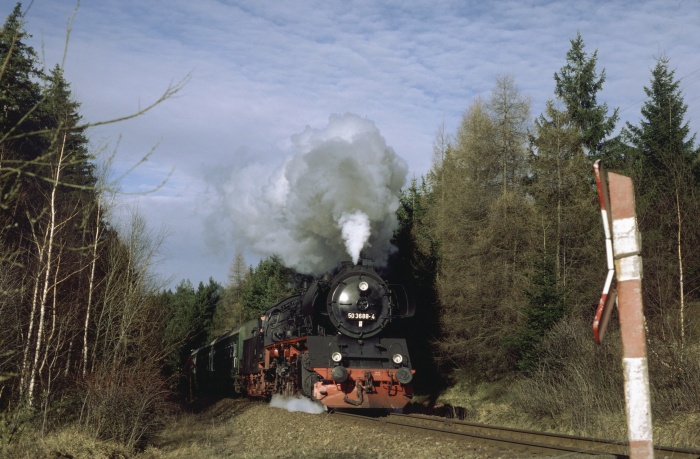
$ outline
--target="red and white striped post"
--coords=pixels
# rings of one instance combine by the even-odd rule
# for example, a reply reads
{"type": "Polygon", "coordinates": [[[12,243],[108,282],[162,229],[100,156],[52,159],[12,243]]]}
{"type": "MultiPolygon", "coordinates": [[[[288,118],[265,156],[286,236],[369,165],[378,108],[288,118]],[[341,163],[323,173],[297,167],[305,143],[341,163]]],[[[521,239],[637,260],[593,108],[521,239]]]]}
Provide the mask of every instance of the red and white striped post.
{"type": "MultiPolygon", "coordinates": [[[[617,283],[617,301],[619,313],[623,348],[623,365],[625,380],[625,393],[630,457],[634,459],[653,458],[653,447],[650,391],[646,348],[645,321],[642,304],[641,285],[642,274],[641,239],[637,226],[633,186],[631,178],[610,172],[607,177],[609,196],[609,211],[612,224],[611,231],[615,271],[617,283]]],[[[596,172],[599,172],[600,163],[596,161],[596,172]]]]}
{"type": "Polygon", "coordinates": [[[598,190],[599,202],[604,229],[607,267],[607,274],[601,298],[594,318],[593,327],[594,336],[596,344],[602,344],[612,311],[616,301],[616,289],[614,284],[615,276],[615,270],[612,237],[612,222],[611,215],[609,210],[610,206],[607,179],[604,172],[602,162],[599,160],[594,163],[594,170],[596,182],[598,190]]]}

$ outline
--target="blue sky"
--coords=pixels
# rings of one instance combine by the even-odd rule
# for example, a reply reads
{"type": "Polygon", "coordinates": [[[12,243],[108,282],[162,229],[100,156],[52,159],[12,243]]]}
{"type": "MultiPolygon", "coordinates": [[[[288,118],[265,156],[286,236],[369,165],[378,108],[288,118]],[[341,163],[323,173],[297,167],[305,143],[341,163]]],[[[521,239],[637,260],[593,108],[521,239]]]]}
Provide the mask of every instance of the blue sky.
{"type": "MultiPolygon", "coordinates": [[[[434,136],[441,124],[453,134],[465,109],[479,96],[488,97],[498,75],[512,75],[522,94],[531,98],[533,116],[539,115],[553,95],[553,74],[562,67],[572,38],[580,31],[589,54],[598,49],[598,71],[605,69],[607,79],[598,101],[620,109],[621,120],[637,123],[656,57],[666,54],[681,83],[693,133],[700,129],[700,4],[699,0],[615,1],[396,1],[374,2],[320,1],[312,2],[184,0],[82,0],[76,12],[66,50],[66,27],[77,6],[73,0],[35,0],[26,16],[26,30],[34,36],[30,41],[50,68],[65,59],[65,73],[87,121],[96,122],[129,114],[155,101],[170,84],[189,78],[178,95],[137,119],[89,131],[95,149],[116,150],[114,174],[119,175],[155,147],[154,153],[122,182],[121,202],[138,208],[152,229],[166,231],[158,273],[172,285],[185,277],[196,283],[212,277],[224,283],[237,246],[244,249],[251,265],[263,255],[237,233],[230,212],[247,191],[261,190],[294,153],[293,137],[309,128],[315,132],[325,130],[333,114],[353,113],[374,123],[389,148],[407,163],[408,177],[423,175],[430,169],[434,136]],[[155,187],[173,171],[165,185],[154,192],[138,195],[155,187]]],[[[6,16],[16,3],[2,0],[0,11],[6,16]]]]}

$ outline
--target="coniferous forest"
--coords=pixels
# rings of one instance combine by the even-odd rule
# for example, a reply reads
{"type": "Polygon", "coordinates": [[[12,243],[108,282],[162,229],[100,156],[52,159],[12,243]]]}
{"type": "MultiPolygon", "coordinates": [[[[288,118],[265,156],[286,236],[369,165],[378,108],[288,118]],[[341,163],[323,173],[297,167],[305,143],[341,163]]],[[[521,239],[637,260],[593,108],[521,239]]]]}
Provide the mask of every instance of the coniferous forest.
{"type": "MultiPolygon", "coordinates": [[[[590,326],[606,272],[603,232],[592,170],[593,161],[601,158],[608,169],[633,178],[643,253],[643,299],[646,317],[654,421],[662,438],[688,446],[700,446],[700,251],[700,154],[686,117],[687,108],[669,57],[658,58],[640,95],[645,98],[638,125],[620,123],[617,110],[597,99],[608,75],[597,64],[597,50],[587,50],[582,35],[575,35],[552,81],[552,95],[543,114],[531,114],[531,101],[519,91],[514,76],[498,76],[489,97],[470,102],[455,133],[437,129],[431,170],[404,189],[393,241],[398,250],[389,261],[395,277],[414,286],[419,310],[405,327],[417,365],[417,390],[432,399],[467,408],[468,416],[483,420],[483,407],[502,411],[512,423],[590,435],[625,434],[620,341],[615,315],[604,346],[594,345],[590,326]],[[671,437],[680,425],[687,435],[671,437]]],[[[137,214],[126,229],[117,229],[108,221],[115,185],[107,179],[108,154],[91,150],[87,123],[59,66],[43,69],[35,50],[29,46],[19,3],[6,19],[0,32],[0,443],[0,455],[29,440],[71,427],[87,437],[114,442],[132,451],[145,446],[171,412],[179,410],[180,366],[190,351],[266,309],[271,304],[292,292],[301,277],[274,255],[248,267],[241,251],[235,255],[228,279],[195,286],[185,279],[173,290],[160,285],[151,270],[158,239],[137,214]]],[[[161,101],[178,91],[172,86],[161,101]]]]}

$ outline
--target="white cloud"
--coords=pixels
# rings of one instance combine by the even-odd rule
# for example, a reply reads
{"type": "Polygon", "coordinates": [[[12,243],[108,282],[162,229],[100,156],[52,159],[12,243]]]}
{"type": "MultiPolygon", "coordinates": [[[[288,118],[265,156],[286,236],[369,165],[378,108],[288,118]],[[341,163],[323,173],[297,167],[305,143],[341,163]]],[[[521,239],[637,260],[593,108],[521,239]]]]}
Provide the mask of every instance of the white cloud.
{"type": "MultiPolygon", "coordinates": [[[[102,0],[81,2],[71,33],[65,71],[87,120],[98,121],[128,114],[156,100],[169,84],[191,74],[191,79],[178,96],[140,118],[119,125],[92,130],[91,135],[96,144],[107,138],[113,145],[121,134],[116,173],[122,172],[158,144],[156,152],[123,185],[130,191],[149,189],[175,168],[169,183],[157,192],[143,196],[140,205],[155,228],[166,222],[173,234],[164,247],[173,261],[159,268],[165,273],[198,281],[212,276],[223,282],[236,245],[223,221],[205,227],[203,222],[220,203],[216,189],[225,186],[228,171],[250,171],[249,186],[260,187],[265,184],[252,179],[254,161],[268,172],[281,165],[293,148],[291,136],[309,126],[322,127],[332,113],[352,112],[372,120],[392,148],[407,161],[411,175],[423,175],[430,166],[434,134],[443,119],[447,130],[454,131],[464,110],[477,95],[487,96],[498,74],[512,74],[521,91],[533,99],[532,114],[542,113],[545,102],[553,97],[553,74],[564,65],[571,38],[580,30],[589,52],[598,49],[598,70],[606,69],[607,80],[598,101],[620,108],[623,120],[637,121],[655,58],[666,53],[681,80],[693,132],[698,130],[700,96],[700,59],[693,38],[699,34],[700,10],[693,1],[604,2],[595,0],[559,2],[537,0],[492,2],[451,0],[348,3],[339,1],[297,2],[202,0],[195,2],[183,0],[102,0]]],[[[44,55],[48,68],[62,60],[67,19],[75,9],[72,3],[37,0],[27,15],[27,31],[34,35],[32,44],[44,55]]]]}

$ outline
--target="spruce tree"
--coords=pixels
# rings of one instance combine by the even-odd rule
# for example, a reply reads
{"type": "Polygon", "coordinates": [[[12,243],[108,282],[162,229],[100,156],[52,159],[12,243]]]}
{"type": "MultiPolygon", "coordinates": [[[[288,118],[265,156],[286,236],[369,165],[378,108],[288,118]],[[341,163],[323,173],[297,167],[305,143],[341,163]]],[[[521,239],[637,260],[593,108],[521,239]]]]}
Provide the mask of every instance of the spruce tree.
{"type": "Polygon", "coordinates": [[[581,35],[577,32],[577,37],[571,40],[571,47],[566,56],[566,64],[554,77],[556,83],[555,94],[564,104],[571,123],[579,129],[581,141],[586,153],[595,158],[600,157],[606,137],[612,133],[618,119],[617,108],[611,117],[607,116],[608,109],[607,104],[598,105],[597,94],[602,88],[605,81],[605,70],[598,76],[596,68],[597,60],[597,49],[590,57],[584,50],[585,46],[581,35]]]}
{"type": "Polygon", "coordinates": [[[41,89],[39,80],[42,75],[41,69],[37,66],[38,58],[34,49],[25,43],[26,39],[31,37],[24,29],[24,24],[21,3],[17,3],[11,14],[7,18],[0,32],[0,147],[6,152],[10,143],[15,149],[15,153],[24,158],[32,157],[36,151],[31,149],[31,144],[27,144],[29,138],[24,138],[22,142],[10,142],[8,141],[40,129],[40,119],[37,115],[36,110],[41,99],[41,89]]]}
{"type": "Polygon", "coordinates": [[[290,288],[294,281],[296,272],[291,268],[286,267],[279,256],[273,255],[260,261],[257,267],[251,271],[250,281],[250,288],[243,292],[243,300],[247,310],[248,318],[256,317],[268,308],[280,300],[294,292],[294,287],[290,288]]]}
{"type": "Polygon", "coordinates": [[[595,190],[591,182],[592,159],[607,155],[610,141],[606,139],[613,131],[617,118],[617,110],[608,118],[606,104],[598,105],[597,96],[605,80],[605,71],[599,77],[596,70],[597,51],[590,57],[585,51],[582,36],[577,34],[566,57],[566,64],[559,73],[554,73],[556,101],[548,101],[545,113],[536,120],[531,142],[532,151],[528,192],[534,199],[541,223],[539,251],[532,256],[533,264],[529,277],[530,291],[526,291],[529,305],[524,310],[526,321],[518,339],[520,349],[515,349],[521,369],[526,369],[538,361],[539,339],[546,340],[546,332],[568,313],[588,318],[591,313],[590,308],[599,294],[598,289],[590,284],[601,264],[604,253],[600,238],[600,218],[598,210],[590,204],[595,201],[595,190]],[[550,290],[557,292],[558,301],[548,301],[544,295],[533,294],[532,287],[538,285],[546,266],[548,279],[556,281],[550,290]],[[536,324],[542,316],[553,320],[544,326],[536,324]],[[532,333],[539,338],[529,343],[526,338],[532,333]]]}
{"type": "MultiPolygon", "coordinates": [[[[695,135],[689,136],[690,130],[688,123],[684,118],[688,108],[679,87],[680,82],[674,78],[675,71],[668,69],[669,60],[667,57],[661,57],[652,71],[651,86],[644,89],[648,98],[641,110],[642,119],[637,127],[628,122],[627,126],[632,144],[636,147],[641,155],[641,164],[645,179],[652,179],[658,185],[668,187],[672,185],[674,175],[688,175],[699,152],[694,148],[695,135]]],[[[667,192],[669,188],[660,191],[667,192]]]]}
{"type": "Polygon", "coordinates": [[[24,29],[23,13],[19,2],[6,20],[0,32],[0,230],[7,229],[5,244],[15,247],[19,238],[14,217],[21,205],[20,200],[32,194],[24,191],[27,174],[34,175],[39,174],[33,161],[46,151],[45,137],[31,134],[40,130],[42,117],[40,103],[42,99],[41,87],[39,83],[42,73],[37,64],[38,58],[33,48],[25,44],[25,40],[30,37],[24,29]]]}
{"type": "Polygon", "coordinates": [[[57,64],[45,78],[46,84],[44,91],[44,127],[49,130],[48,141],[55,145],[61,144],[66,152],[68,157],[64,179],[64,184],[75,189],[93,189],[96,181],[92,159],[88,151],[88,141],[85,133],[86,127],[80,123],[82,118],[79,112],[81,104],[73,98],[70,84],[65,80],[62,69],[57,64]]]}
{"type": "Polygon", "coordinates": [[[541,259],[535,261],[530,284],[523,290],[529,303],[523,310],[525,320],[522,328],[514,335],[513,344],[516,355],[518,369],[527,372],[533,370],[540,361],[540,344],[554,325],[565,316],[566,310],[565,298],[558,281],[554,260],[551,254],[545,253],[541,259]]]}
{"type": "Polygon", "coordinates": [[[698,178],[694,170],[698,163],[698,150],[694,147],[695,135],[690,135],[689,123],[684,119],[687,109],[680,87],[680,81],[675,79],[675,72],[669,69],[669,59],[661,56],[652,72],[651,86],[644,88],[648,98],[641,110],[642,118],[638,126],[627,123],[627,134],[636,151],[638,160],[634,172],[635,183],[638,188],[637,211],[640,230],[644,237],[644,274],[645,278],[644,301],[645,307],[651,316],[663,314],[667,317],[677,317],[680,329],[681,344],[684,340],[686,323],[685,315],[686,305],[697,299],[696,289],[688,288],[700,282],[700,260],[696,248],[700,242],[700,226],[696,215],[700,212],[698,178]],[[671,311],[675,312],[670,316],[666,314],[671,311]]]}

